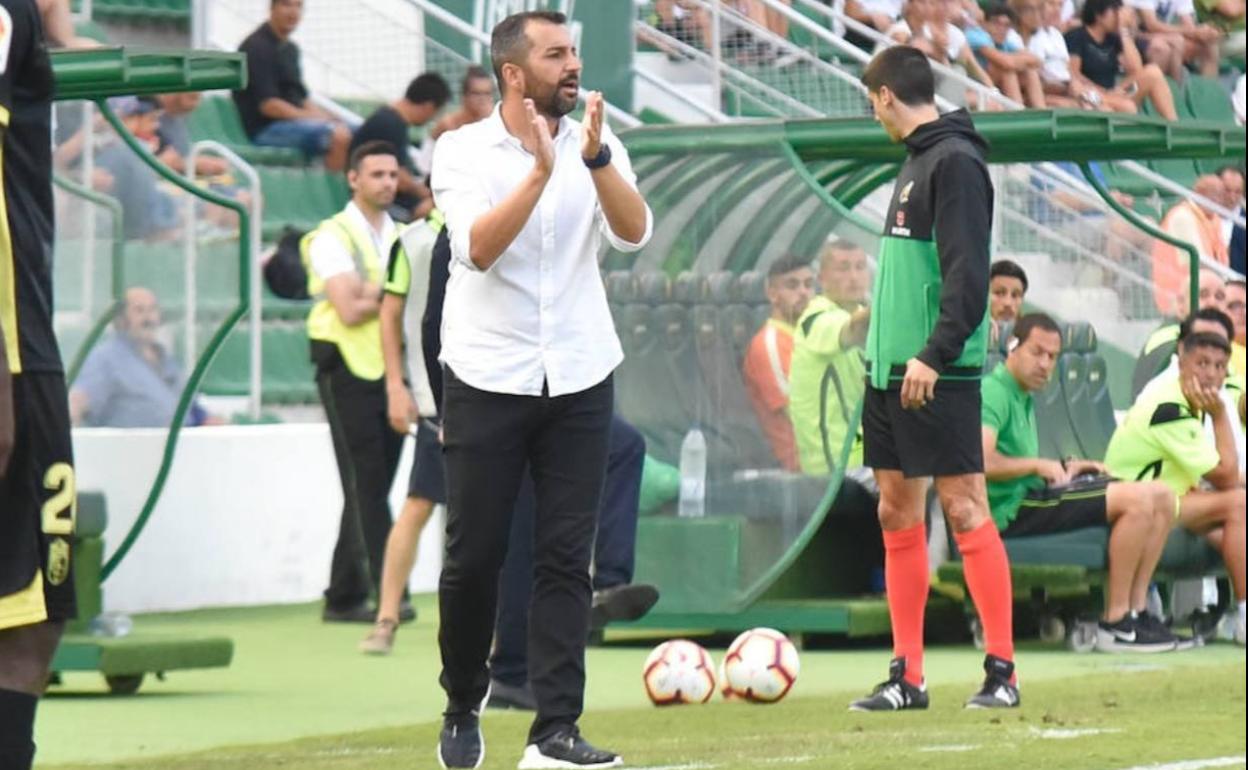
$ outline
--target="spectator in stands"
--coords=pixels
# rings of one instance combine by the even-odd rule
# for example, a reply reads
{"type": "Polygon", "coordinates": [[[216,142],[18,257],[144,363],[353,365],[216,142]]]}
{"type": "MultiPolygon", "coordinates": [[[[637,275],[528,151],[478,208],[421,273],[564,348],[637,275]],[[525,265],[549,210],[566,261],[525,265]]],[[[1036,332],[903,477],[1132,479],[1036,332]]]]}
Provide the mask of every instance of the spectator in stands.
{"type": "MultiPolygon", "coordinates": [[[[1181,329],[1180,319],[1188,318],[1190,305],[1189,291],[1180,293],[1177,305],[1179,312],[1149,336],[1135,365],[1132,380],[1132,395],[1138,395],[1148,382],[1165,369],[1176,352],[1181,329]]],[[[1223,280],[1218,273],[1208,268],[1202,268],[1199,273],[1198,307],[1195,316],[1206,317],[1211,320],[1226,314],[1226,292],[1223,280]]]]}
{"type": "Polygon", "coordinates": [[[1132,38],[1121,34],[1120,14],[1123,0],[1086,0],[1081,13],[1083,24],[1068,31],[1065,37],[1070,59],[1071,75],[1089,82],[1092,90],[1082,97],[1094,107],[1132,114],[1136,113],[1145,100],[1150,101],[1157,114],[1171,122],[1178,119],[1173,96],[1162,72],[1155,64],[1144,64],[1132,38]]]}
{"type": "Polygon", "coordinates": [[[1156,64],[1172,80],[1181,81],[1185,73],[1184,63],[1191,63],[1199,73],[1207,77],[1217,77],[1219,60],[1219,43],[1223,33],[1213,25],[1197,23],[1192,0],[1126,0],[1125,14],[1128,27],[1135,30],[1140,49],[1146,61],[1156,64]]]}
{"type": "Polygon", "coordinates": [[[404,438],[390,428],[379,315],[389,258],[396,246],[397,228],[387,213],[396,193],[399,167],[395,147],[377,141],[361,146],[353,153],[347,178],[353,195],[342,211],[321,223],[311,235],[303,239],[304,264],[308,266],[309,295],[319,298],[309,312],[307,325],[318,388],[327,417],[342,486],[344,502],[322,617],[327,622],[374,622],[374,612],[367,604],[381,582],[385,545],[392,523],[388,499],[404,438]]]}
{"type": "MultiPolygon", "coordinates": [[[[126,291],[114,317],[112,334],[99,342],[88,355],[69,395],[71,421],[75,425],[124,428],[169,427],[172,423],[185,383],[182,365],[173,357],[163,337],[161,312],[156,296],[148,288],[132,287],[126,291]]],[[[187,426],[218,425],[223,421],[211,416],[196,401],[186,415],[183,424],[187,426]]]]}
{"type": "Polygon", "coordinates": [[[270,17],[240,44],[239,51],[247,55],[248,80],[246,88],[232,93],[244,128],[253,143],[264,146],[285,147],[301,150],[307,158],[323,157],[327,170],[340,171],[346,167],[351,130],[327,111],[312,103],[302,77],[299,47],[289,38],[301,21],[304,0],[270,0],[270,17]]]}
{"type": "Polygon", "coordinates": [[[707,11],[691,0],[655,0],[654,11],[657,17],[656,29],[687,45],[704,50],[709,49],[709,16],[707,11]]]}
{"type": "MultiPolygon", "coordinates": [[[[850,18],[872,28],[882,34],[887,34],[892,25],[902,17],[903,0],[845,0],[845,14],[850,18]]],[[[851,29],[847,31],[846,40],[868,52],[875,48],[875,41],[860,34],[851,29]]]]}
{"type": "Polygon", "coordinates": [[[1016,18],[1013,11],[1005,5],[994,5],[986,11],[983,26],[968,29],[966,34],[968,44],[981,65],[986,69],[997,87],[1006,97],[1030,107],[1041,108],[1046,106],[1045,92],[1040,77],[1040,71],[1044,63],[1040,57],[1030,52],[1022,38],[1014,28],[1016,18]]]}
{"type": "MultiPolygon", "coordinates": [[[[1245,207],[1244,188],[1244,173],[1241,167],[1230,165],[1221,168],[1217,173],[1225,188],[1225,207],[1243,217],[1248,213],[1245,207]]],[[[1222,226],[1227,237],[1229,266],[1241,276],[1245,274],[1245,228],[1232,220],[1227,218],[1222,226]]]]}
{"type": "Polygon", "coordinates": [[[785,470],[795,471],[799,468],[793,428],[789,413],[790,369],[794,343],[794,325],[811,300],[814,288],[814,273],[807,259],[795,256],[788,256],[773,262],[769,269],[766,291],[772,314],[752,339],[744,356],[743,373],[746,388],[757,417],[778,461],[785,470]]]}
{"type": "MultiPolygon", "coordinates": [[[[1171,208],[1162,219],[1161,229],[1168,234],[1195,247],[1201,261],[1229,266],[1228,246],[1223,234],[1221,220],[1217,213],[1196,201],[1184,199],[1171,208]]],[[[1158,309],[1164,316],[1183,317],[1183,302],[1188,293],[1189,254],[1161,240],[1155,240],[1152,251],[1153,262],[1152,271],[1155,301],[1158,309]]],[[[1199,195],[1219,204],[1226,200],[1225,188],[1218,175],[1206,174],[1197,179],[1192,189],[1199,195]]]]}
{"type": "Polygon", "coordinates": [[[73,11],[69,0],[37,0],[37,5],[42,19],[45,38],[49,48],[67,48],[76,49],[98,47],[101,43],[93,39],[77,35],[74,26],[73,11]]]}
{"type": "Polygon", "coordinates": [[[378,107],[366,121],[357,128],[350,144],[351,152],[368,141],[384,141],[397,148],[400,165],[398,191],[390,215],[397,221],[405,223],[423,219],[433,207],[432,196],[413,160],[409,129],[414,126],[423,126],[436,117],[451,96],[449,86],[440,74],[429,72],[415,77],[408,86],[403,97],[390,104],[378,107]]]}
{"type": "Polygon", "coordinates": [[[434,141],[442,134],[488,117],[494,107],[494,79],[486,69],[475,65],[468,68],[461,83],[461,99],[459,108],[437,122],[430,134],[434,141]]]}
{"type": "Polygon", "coordinates": [[[847,442],[851,442],[845,468],[860,468],[863,462],[861,437],[850,435],[854,415],[863,396],[866,376],[861,347],[865,341],[869,320],[870,272],[865,251],[850,241],[838,240],[826,246],[820,256],[819,276],[822,294],[811,299],[795,328],[791,383],[790,410],[802,473],[825,476],[841,464],[847,442]]]}
{"type": "MultiPolygon", "coordinates": [[[[1180,342],[1178,376],[1145,388],[1116,430],[1107,451],[1106,467],[1115,478],[1156,479],[1168,485],[1179,499],[1177,522],[1193,533],[1205,536],[1221,553],[1238,604],[1235,634],[1237,643],[1244,645],[1245,611],[1245,490],[1232,424],[1235,417],[1221,398],[1230,351],[1227,340],[1215,334],[1194,331],[1180,342]],[[1207,420],[1213,425],[1215,440],[1211,442],[1200,425],[1207,420]]],[[[1242,395],[1238,409],[1243,413],[1242,395]]]]}
{"type": "Polygon", "coordinates": [[[1226,282],[1226,311],[1233,324],[1232,349],[1230,368],[1230,373],[1242,382],[1248,375],[1245,370],[1246,363],[1245,356],[1246,328],[1245,315],[1245,281],[1241,278],[1226,282]]]}
{"type": "Polygon", "coordinates": [[[1243,61],[1245,54],[1245,15],[1246,5],[1245,0],[1196,0],[1195,5],[1198,18],[1215,27],[1225,36],[1221,46],[1222,56],[1243,61]]]}
{"type": "MultiPolygon", "coordinates": [[[[996,88],[987,72],[981,67],[967,44],[966,34],[947,18],[947,3],[943,0],[908,0],[903,17],[888,30],[888,36],[897,43],[917,48],[934,61],[950,66],[962,68],[972,77],[989,88],[996,88]]],[[[938,76],[938,92],[955,103],[966,104],[971,102],[960,84],[946,84],[938,76]]],[[[881,43],[876,52],[883,47],[881,43]]]]}
{"type": "MultiPolygon", "coordinates": [[[[97,150],[95,164],[109,175],[111,193],[122,205],[125,237],[129,239],[163,240],[176,237],[181,220],[173,197],[159,187],[160,179],[156,172],[150,167],[119,138],[113,135],[109,144],[97,150]]],[[[110,105],[128,131],[140,142],[155,152],[158,146],[157,131],[161,115],[160,107],[153,99],[124,96],[110,100],[110,105]]]]}
{"type": "Polygon", "coordinates": [[[1047,386],[1061,353],[1062,333],[1054,320],[1040,312],[1020,317],[1013,327],[1008,356],[982,382],[982,436],[988,500],[996,525],[1005,539],[1071,531],[1091,527],[1109,527],[1108,570],[1104,610],[1098,625],[1098,647],[1105,651],[1156,652],[1174,650],[1178,640],[1162,621],[1147,612],[1149,584],[1166,543],[1176,504],[1175,494],[1161,482],[1119,482],[1105,475],[1105,467],[1097,461],[1067,459],[1061,461],[1039,457],[1039,436],[1032,394],[1047,386]]]}
{"type": "MultiPolygon", "coordinates": [[[[158,158],[173,171],[179,174],[186,174],[186,158],[190,155],[192,144],[186,118],[196,110],[201,101],[201,94],[197,92],[182,92],[156,96],[156,101],[161,110],[156,131],[158,142],[156,153],[158,158]]],[[[201,155],[196,162],[196,175],[208,177],[224,175],[229,172],[229,165],[224,159],[208,155],[201,155]]]]}
{"type": "Polygon", "coordinates": [[[1070,68],[1070,57],[1060,25],[1061,19],[1062,0],[1022,0],[1013,6],[1019,21],[1018,31],[1029,52],[1041,61],[1038,72],[1047,107],[1075,107],[1089,104],[1083,98],[1088,92],[1089,85],[1081,78],[1077,80],[1073,77],[1070,68]]]}

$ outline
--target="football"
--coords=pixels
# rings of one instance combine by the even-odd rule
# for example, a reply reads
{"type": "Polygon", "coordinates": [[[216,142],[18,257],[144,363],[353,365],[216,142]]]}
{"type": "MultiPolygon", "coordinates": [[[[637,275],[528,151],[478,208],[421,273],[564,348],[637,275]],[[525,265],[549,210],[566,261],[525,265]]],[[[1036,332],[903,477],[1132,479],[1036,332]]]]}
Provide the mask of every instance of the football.
{"type": "Polygon", "coordinates": [[[683,704],[705,703],[715,694],[717,682],[713,662],[704,648],[690,640],[678,639],[665,642],[657,646],[647,658],[643,670],[643,682],[647,695],[654,704],[661,706],[683,704]]]}
{"type": "Polygon", "coordinates": [[[800,668],[800,662],[795,646],[784,634],[770,628],[755,628],[739,635],[730,646],[724,659],[723,670],[726,681],[725,690],[734,696],[756,703],[774,703],[784,698],[796,683],[800,668]]]}

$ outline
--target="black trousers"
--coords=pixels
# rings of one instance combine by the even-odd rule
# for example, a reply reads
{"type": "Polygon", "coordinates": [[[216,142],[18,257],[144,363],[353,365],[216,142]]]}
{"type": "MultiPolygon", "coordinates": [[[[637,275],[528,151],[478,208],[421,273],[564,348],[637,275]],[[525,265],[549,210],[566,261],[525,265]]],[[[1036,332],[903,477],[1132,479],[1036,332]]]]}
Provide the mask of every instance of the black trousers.
{"type": "MultiPolygon", "coordinates": [[[[604,492],[600,508],[594,549],[592,587],[596,591],[631,583],[633,576],[640,487],[645,455],[645,441],[638,430],[618,417],[612,417],[604,492]]],[[[524,686],[528,681],[528,634],[533,575],[533,532],[536,503],[531,482],[526,476],[514,511],[509,544],[500,579],[498,611],[493,650],[488,662],[492,679],[514,686],[524,686]]]]}
{"type": "Polygon", "coordinates": [[[316,381],[329,424],[344,498],[339,534],[332,558],[329,585],[324,594],[327,606],[346,609],[367,602],[370,596],[379,591],[386,541],[393,521],[388,499],[400,456],[404,437],[392,430],[387,422],[387,401],[383,380],[366,380],[356,377],[347,367],[336,347],[328,343],[312,341],[312,356],[316,366],[316,381]]]}
{"type": "Polygon", "coordinates": [[[613,383],[611,377],[583,392],[555,397],[506,395],[479,390],[461,382],[448,367],[445,371],[443,422],[448,497],[444,563],[439,584],[440,622],[439,641],[443,666],[440,682],[448,696],[447,714],[461,714],[480,707],[489,685],[488,659],[496,617],[500,571],[507,551],[512,516],[526,466],[531,476],[535,494],[533,594],[529,628],[530,678],[539,708],[529,736],[534,743],[576,723],[582,713],[585,678],[584,657],[592,595],[589,570],[605,473],[613,400],[613,383]]]}

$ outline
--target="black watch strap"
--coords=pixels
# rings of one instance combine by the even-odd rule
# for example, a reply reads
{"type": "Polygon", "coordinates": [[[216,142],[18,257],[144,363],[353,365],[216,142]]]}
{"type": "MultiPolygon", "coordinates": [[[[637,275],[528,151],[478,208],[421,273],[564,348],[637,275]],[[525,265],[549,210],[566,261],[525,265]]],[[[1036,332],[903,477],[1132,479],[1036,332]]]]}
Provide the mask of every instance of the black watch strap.
{"type": "Polygon", "coordinates": [[[609,145],[604,142],[600,145],[600,149],[597,155],[593,158],[583,158],[586,167],[592,170],[600,169],[608,165],[611,161],[612,156],[609,145]]]}

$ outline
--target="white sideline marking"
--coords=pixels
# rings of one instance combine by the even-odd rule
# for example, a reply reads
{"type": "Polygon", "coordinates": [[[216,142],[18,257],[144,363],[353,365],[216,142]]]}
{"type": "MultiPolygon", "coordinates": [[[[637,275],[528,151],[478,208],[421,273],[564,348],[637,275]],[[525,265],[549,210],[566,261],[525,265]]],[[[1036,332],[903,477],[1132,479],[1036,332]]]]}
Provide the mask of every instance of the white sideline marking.
{"type": "Polygon", "coordinates": [[[1186,760],[1162,764],[1141,765],[1132,767],[1124,770],[1201,770],[1208,768],[1244,766],[1248,760],[1244,755],[1213,758],[1186,760]]]}
{"type": "Polygon", "coordinates": [[[1032,727],[1031,732],[1034,736],[1042,739],[1063,740],[1106,734],[1122,733],[1122,729],[1112,728],[1084,728],[1062,729],[1040,729],[1032,727]]]}
{"type": "Polygon", "coordinates": [[[803,756],[781,757],[762,760],[762,764],[802,764],[814,761],[817,757],[809,755],[801,755],[803,756]]]}
{"type": "Polygon", "coordinates": [[[967,744],[956,744],[954,745],[938,745],[922,747],[918,751],[928,753],[941,752],[967,752],[979,749],[981,745],[967,744]]]}
{"type": "Polygon", "coordinates": [[[689,764],[670,765],[654,766],[644,766],[635,768],[632,770],[711,770],[718,767],[718,764],[698,763],[693,763],[689,764]]]}

